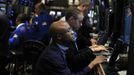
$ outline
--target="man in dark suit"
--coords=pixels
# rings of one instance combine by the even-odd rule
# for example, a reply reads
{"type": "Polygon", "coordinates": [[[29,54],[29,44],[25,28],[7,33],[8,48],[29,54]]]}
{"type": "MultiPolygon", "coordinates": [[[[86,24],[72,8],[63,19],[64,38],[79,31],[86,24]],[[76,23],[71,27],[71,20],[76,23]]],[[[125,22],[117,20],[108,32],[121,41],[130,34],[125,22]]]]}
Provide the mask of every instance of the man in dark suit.
{"type": "Polygon", "coordinates": [[[9,21],[7,17],[3,14],[0,14],[0,74],[3,75],[9,75],[9,71],[8,73],[7,70],[5,68],[8,63],[8,61],[9,59],[8,60],[9,56],[8,44],[9,32],[10,34],[9,27],[10,29],[9,25],[9,21]]]}
{"type": "Polygon", "coordinates": [[[89,43],[89,38],[88,40],[83,37],[85,36],[80,35],[79,32],[77,32],[81,26],[81,23],[83,19],[83,14],[76,8],[69,8],[66,13],[65,18],[65,19],[69,24],[70,26],[73,30],[75,34],[75,39],[73,43],[72,41],[73,47],[69,47],[71,48],[68,50],[66,55],[69,68],[72,70],[70,71],[77,72],[81,70],[85,67],[88,66],[89,63],[96,58],[99,58],[97,57],[93,54],[93,53],[91,49],[90,49],[88,44],[85,44],[81,46],[80,44],[87,43],[89,43]]]}
{"type": "Polygon", "coordinates": [[[106,59],[104,57],[100,57],[100,59],[98,59],[98,58],[93,61],[90,64],[80,71],[75,73],[71,72],[69,68],[68,67],[66,60],[66,53],[68,50],[70,46],[70,44],[73,40],[74,42],[74,33],[70,27],[67,22],[63,21],[57,21],[59,22],[55,22],[51,25],[50,30],[50,35],[51,35],[53,40],[51,44],[46,48],[40,57],[37,63],[35,73],[33,74],[38,75],[86,75],[90,70],[90,68],[92,68],[97,64],[102,62],[106,59]]]}

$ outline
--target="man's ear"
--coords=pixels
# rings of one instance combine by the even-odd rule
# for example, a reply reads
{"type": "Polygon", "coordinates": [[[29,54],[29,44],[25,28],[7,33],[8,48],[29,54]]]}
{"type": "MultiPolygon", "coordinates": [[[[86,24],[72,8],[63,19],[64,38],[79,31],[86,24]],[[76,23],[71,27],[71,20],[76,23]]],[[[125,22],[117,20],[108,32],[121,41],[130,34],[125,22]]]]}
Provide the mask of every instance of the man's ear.
{"type": "Polygon", "coordinates": [[[74,21],[74,17],[70,17],[69,20],[71,22],[73,22],[74,21]]]}
{"type": "Polygon", "coordinates": [[[62,39],[62,35],[61,34],[57,34],[56,38],[57,36],[57,39],[61,40],[59,39],[62,39]]]}

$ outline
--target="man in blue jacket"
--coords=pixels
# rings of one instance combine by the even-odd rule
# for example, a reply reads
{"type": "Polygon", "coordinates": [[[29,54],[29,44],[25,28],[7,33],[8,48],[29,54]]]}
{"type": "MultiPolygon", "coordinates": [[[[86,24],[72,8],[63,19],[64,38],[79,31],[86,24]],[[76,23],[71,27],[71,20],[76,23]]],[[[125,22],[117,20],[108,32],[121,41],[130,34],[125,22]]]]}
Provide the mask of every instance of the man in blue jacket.
{"type": "Polygon", "coordinates": [[[31,34],[31,39],[39,40],[42,41],[47,45],[48,45],[50,38],[48,34],[48,30],[50,26],[50,25],[52,22],[52,18],[48,13],[45,9],[44,11],[44,4],[42,3],[37,3],[35,6],[35,10],[34,8],[35,13],[33,18],[31,20],[31,25],[32,23],[31,27],[32,26],[31,30],[32,36],[31,34]]]}
{"type": "Polygon", "coordinates": [[[25,14],[22,13],[18,15],[16,19],[17,28],[16,26],[16,28],[12,33],[9,39],[9,47],[12,49],[17,49],[23,42],[27,40],[29,36],[26,22],[26,14],[25,14]]]}

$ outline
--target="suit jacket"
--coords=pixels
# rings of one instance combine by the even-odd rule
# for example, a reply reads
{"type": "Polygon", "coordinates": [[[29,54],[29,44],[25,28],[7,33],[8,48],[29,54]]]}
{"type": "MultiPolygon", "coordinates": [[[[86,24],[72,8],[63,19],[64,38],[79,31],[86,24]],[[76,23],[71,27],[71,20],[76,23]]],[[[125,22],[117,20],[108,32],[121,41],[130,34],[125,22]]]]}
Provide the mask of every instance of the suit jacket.
{"type": "Polygon", "coordinates": [[[78,31],[77,34],[78,34],[77,37],[76,41],[78,46],[78,49],[81,49],[91,46],[91,41],[90,40],[91,36],[90,38],[85,37],[82,32],[78,31]]]}
{"type": "Polygon", "coordinates": [[[1,19],[0,17],[0,24],[1,22],[0,27],[0,56],[6,56],[6,58],[9,53],[8,46],[8,41],[10,33],[10,29],[9,22],[7,18],[2,18],[4,17],[0,15],[1,19]],[[7,19],[7,20],[6,21],[6,19],[7,19]]]}
{"type": "Polygon", "coordinates": [[[66,61],[64,52],[62,52],[62,50],[56,45],[58,44],[53,43],[49,45],[46,49],[45,51],[44,49],[44,51],[40,57],[37,63],[36,68],[34,75],[85,75],[88,71],[89,73],[89,68],[86,68],[81,71],[80,71],[76,73],[71,72],[67,65],[67,62],[66,61]]]}
{"type": "Polygon", "coordinates": [[[52,18],[46,10],[45,10],[41,12],[39,16],[38,14],[38,17],[34,17],[32,21],[32,25],[30,26],[32,26],[31,31],[32,36],[31,34],[32,37],[30,38],[33,39],[44,41],[42,42],[45,43],[47,46],[49,44],[50,38],[49,33],[48,35],[48,30],[50,26],[53,21],[52,18]]]}
{"type": "Polygon", "coordinates": [[[66,53],[66,55],[67,63],[69,67],[72,72],[77,72],[88,66],[91,61],[96,57],[88,47],[82,48],[84,49],[78,50],[76,49],[74,45],[73,47],[74,43],[73,42],[69,49],[66,53]]]}
{"type": "Polygon", "coordinates": [[[89,40],[93,37],[89,34],[92,33],[93,33],[93,31],[92,26],[89,21],[89,17],[86,15],[85,14],[83,21],[82,20],[82,25],[79,29],[77,33],[78,34],[77,41],[78,48],[81,49],[87,47],[87,46],[91,46],[91,41],[89,40]]]}
{"type": "Polygon", "coordinates": [[[25,23],[21,23],[19,27],[19,24],[15,30],[14,30],[9,39],[9,47],[12,49],[17,49],[24,41],[28,40],[30,34],[29,33],[28,28],[27,30],[27,25],[25,23]]]}

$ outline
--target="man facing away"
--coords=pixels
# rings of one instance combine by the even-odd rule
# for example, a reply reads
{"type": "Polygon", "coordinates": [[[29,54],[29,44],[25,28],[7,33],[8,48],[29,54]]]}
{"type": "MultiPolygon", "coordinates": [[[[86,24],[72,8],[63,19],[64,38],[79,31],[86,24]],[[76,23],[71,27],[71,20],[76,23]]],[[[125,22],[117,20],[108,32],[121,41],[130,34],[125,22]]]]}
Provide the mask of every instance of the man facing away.
{"type": "Polygon", "coordinates": [[[8,49],[8,40],[10,32],[9,30],[10,30],[9,20],[6,15],[2,14],[0,14],[0,74],[3,75],[9,75],[9,73],[6,69],[6,67],[9,61],[10,51],[8,49]]]}
{"type": "Polygon", "coordinates": [[[52,22],[52,17],[51,17],[46,9],[44,9],[44,4],[42,3],[38,3],[35,5],[34,14],[30,21],[30,24],[33,24],[30,26],[34,26],[30,29],[31,31],[31,35],[32,33],[31,38],[31,39],[35,40],[44,41],[42,42],[46,45],[50,44],[49,43],[50,38],[48,34],[48,30],[52,22]]]}

